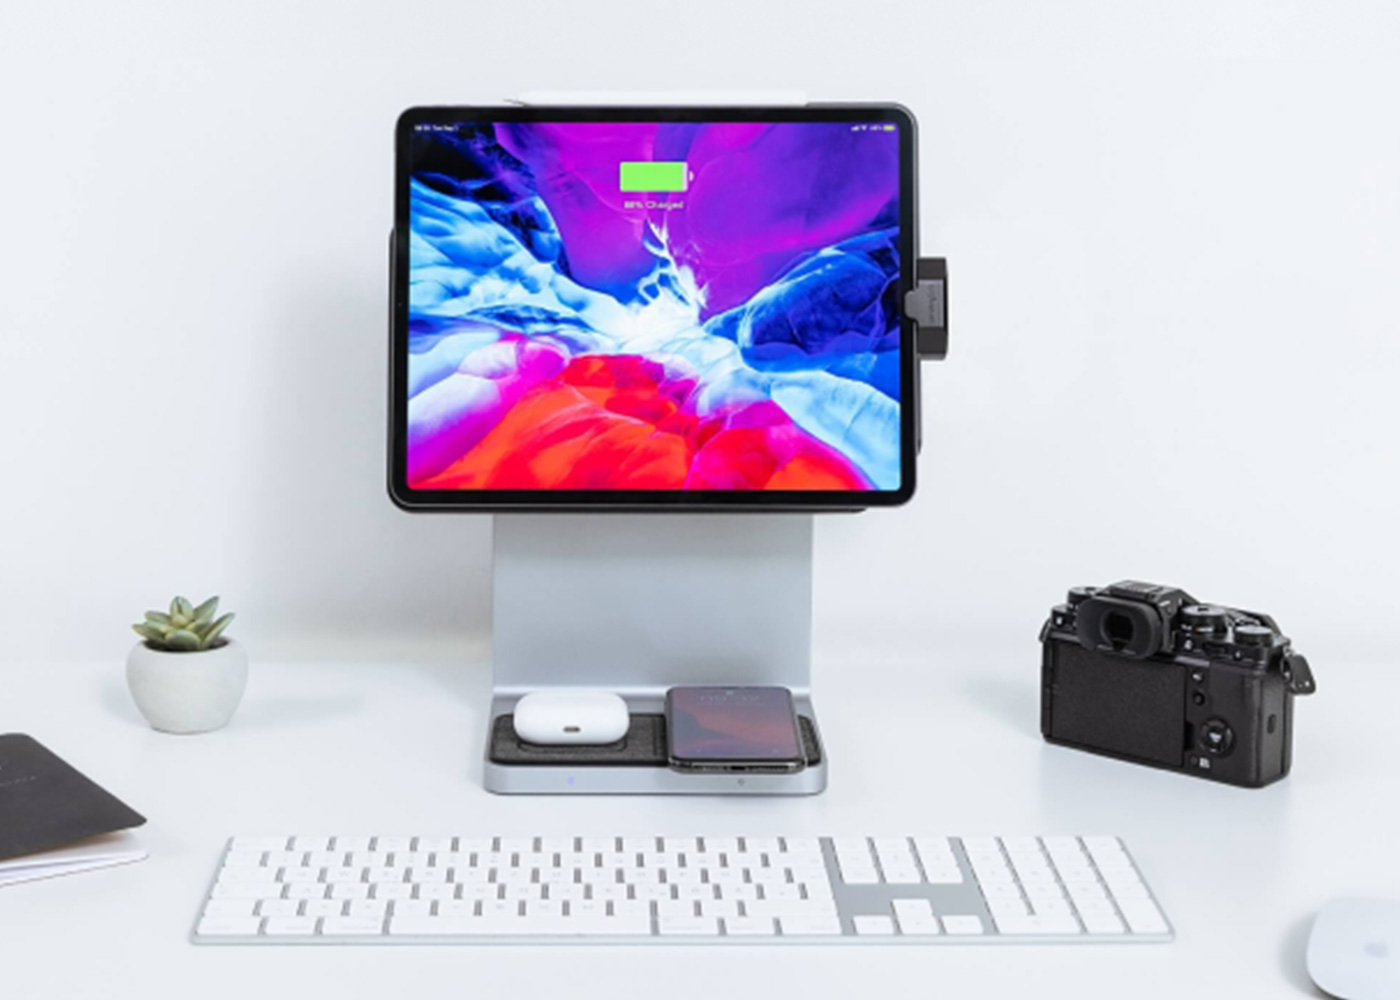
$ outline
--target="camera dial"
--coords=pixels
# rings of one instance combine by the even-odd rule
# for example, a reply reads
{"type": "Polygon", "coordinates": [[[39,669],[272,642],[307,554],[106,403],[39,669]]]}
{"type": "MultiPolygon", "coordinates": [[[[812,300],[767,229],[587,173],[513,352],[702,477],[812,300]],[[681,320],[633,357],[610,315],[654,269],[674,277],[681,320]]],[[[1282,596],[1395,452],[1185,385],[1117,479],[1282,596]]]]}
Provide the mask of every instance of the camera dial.
{"type": "Polygon", "coordinates": [[[1266,626],[1258,624],[1245,624],[1236,627],[1234,635],[1237,642],[1242,645],[1263,647],[1272,645],[1274,640],[1274,631],[1266,626]]]}
{"type": "Polygon", "coordinates": [[[1199,744],[1203,750],[1214,756],[1226,756],[1233,747],[1234,739],[1234,732],[1226,721],[1218,717],[1212,717],[1205,722],[1201,729],[1199,740],[1199,744]]]}
{"type": "Polygon", "coordinates": [[[1085,586],[1071,588],[1068,592],[1067,599],[1067,603],[1070,607],[1074,607],[1082,603],[1093,596],[1098,592],[1098,588],[1085,586]]]}
{"type": "Polygon", "coordinates": [[[1206,633],[1220,633],[1226,631],[1228,624],[1228,616],[1226,610],[1219,606],[1195,604],[1186,606],[1181,609],[1180,618],[1183,627],[1193,632],[1206,633]]]}

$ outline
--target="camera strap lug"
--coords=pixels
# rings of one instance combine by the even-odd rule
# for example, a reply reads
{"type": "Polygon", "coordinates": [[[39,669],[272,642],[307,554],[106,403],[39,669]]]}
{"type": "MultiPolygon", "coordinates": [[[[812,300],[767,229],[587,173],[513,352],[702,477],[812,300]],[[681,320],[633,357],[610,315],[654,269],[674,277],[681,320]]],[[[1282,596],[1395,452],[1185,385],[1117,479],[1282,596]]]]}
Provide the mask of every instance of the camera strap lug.
{"type": "Polygon", "coordinates": [[[1288,683],[1288,690],[1295,695],[1308,695],[1316,692],[1316,683],[1309,664],[1306,658],[1300,654],[1291,653],[1283,658],[1282,669],[1283,676],[1288,683]]]}
{"type": "Polygon", "coordinates": [[[915,286],[906,293],[904,304],[904,314],[916,323],[916,353],[921,360],[942,360],[946,358],[948,347],[948,312],[947,263],[945,258],[918,258],[916,262],[915,286]]]}

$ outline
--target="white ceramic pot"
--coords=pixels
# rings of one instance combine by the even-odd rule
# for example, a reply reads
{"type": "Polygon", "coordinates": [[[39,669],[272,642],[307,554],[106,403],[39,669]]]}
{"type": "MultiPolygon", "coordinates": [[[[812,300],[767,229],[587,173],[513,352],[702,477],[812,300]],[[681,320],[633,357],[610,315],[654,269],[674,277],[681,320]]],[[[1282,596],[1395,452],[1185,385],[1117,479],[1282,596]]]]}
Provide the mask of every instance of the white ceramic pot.
{"type": "Polygon", "coordinates": [[[128,685],[136,705],[153,728],[167,733],[188,734],[219,729],[229,722],[243,695],[248,675],[247,651],[236,641],[230,640],[219,648],[194,652],[171,652],[154,649],[138,642],[127,658],[128,685]]]}

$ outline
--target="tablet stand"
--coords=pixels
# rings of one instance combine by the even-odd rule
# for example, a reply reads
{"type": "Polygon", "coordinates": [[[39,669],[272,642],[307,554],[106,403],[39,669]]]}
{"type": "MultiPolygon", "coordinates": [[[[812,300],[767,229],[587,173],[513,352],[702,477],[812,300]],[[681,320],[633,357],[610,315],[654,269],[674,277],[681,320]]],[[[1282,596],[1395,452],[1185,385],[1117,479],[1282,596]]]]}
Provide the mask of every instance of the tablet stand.
{"type": "Polygon", "coordinates": [[[494,519],[493,692],[484,766],[484,787],[497,793],[814,794],[826,787],[826,762],[811,700],[810,669],[813,517],[809,514],[740,515],[642,514],[497,514],[494,519]],[[795,774],[682,774],[665,765],[662,713],[666,690],[674,685],[779,685],[792,690],[807,747],[809,766],[795,774]],[[621,694],[633,714],[633,731],[611,748],[529,747],[516,740],[507,718],[519,697],[531,691],[570,687],[596,688],[621,694]]]}
{"type": "MultiPolygon", "coordinates": [[[[826,788],[826,758],[810,697],[812,514],[734,515],[641,514],[496,514],[494,521],[493,695],[485,748],[484,787],[503,793],[815,794],[826,788]],[[780,685],[793,691],[808,767],[794,775],[698,775],[675,772],[665,764],[663,706],[668,687],[690,684],[780,685]],[[626,738],[611,748],[531,748],[514,738],[509,717],[516,701],[531,690],[587,686],[614,691],[627,699],[634,723],[626,738]]],[[[916,357],[941,361],[947,353],[947,270],[943,258],[920,258],[903,309],[914,325],[916,357]]],[[[804,94],[612,94],[575,92],[522,94],[520,104],[707,104],[804,105],[804,94]]]]}

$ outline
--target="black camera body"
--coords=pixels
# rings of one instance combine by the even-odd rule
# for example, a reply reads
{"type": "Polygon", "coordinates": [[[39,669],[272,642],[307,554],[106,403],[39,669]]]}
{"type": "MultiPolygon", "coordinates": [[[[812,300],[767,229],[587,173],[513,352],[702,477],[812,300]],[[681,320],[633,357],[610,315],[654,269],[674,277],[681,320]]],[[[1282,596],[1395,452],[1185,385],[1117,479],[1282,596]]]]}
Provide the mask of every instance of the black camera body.
{"type": "Polygon", "coordinates": [[[1180,589],[1126,580],[1104,588],[1073,588],[1066,603],[1054,607],[1042,631],[1042,734],[1050,742],[1245,787],[1262,787],[1287,775],[1291,766],[1293,697],[1313,693],[1316,685],[1309,667],[1268,615],[1200,603],[1180,589]]]}

